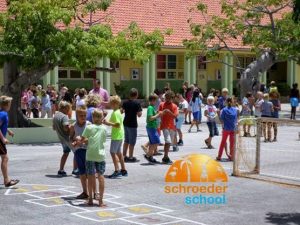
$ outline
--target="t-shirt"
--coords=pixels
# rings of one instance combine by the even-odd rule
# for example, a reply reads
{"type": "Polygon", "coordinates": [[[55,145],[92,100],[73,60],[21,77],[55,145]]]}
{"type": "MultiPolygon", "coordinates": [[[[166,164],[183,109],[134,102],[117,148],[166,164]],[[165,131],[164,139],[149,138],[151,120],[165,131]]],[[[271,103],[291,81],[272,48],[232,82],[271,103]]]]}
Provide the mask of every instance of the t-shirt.
{"type": "MultiPolygon", "coordinates": [[[[102,88],[98,88],[100,89],[93,89],[88,93],[90,94],[94,94],[100,96],[102,102],[108,102],[109,100],[109,96],[108,91],[102,88]]],[[[100,104],[99,108],[102,109],[106,108],[105,107],[105,105],[104,104],[100,104]]]]}
{"type": "Polygon", "coordinates": [[[261,115],[261,104],[262,104],[264,100],[262,99],[258,99],[255,104],[255,116],[260,117],[261,115]]]}
{"type": "Polygon", "coordinates": [[[271,117],[272,115],[272,110],[273,106],[272,102],[268,101],[264,101],[261,105],[261,114],[262,116],[266,116],[271,117]]]}
{"type": "Polygon", "coordinates": [[[8,121],[9,123],[8,117],[8,113],[5,111],[0,111],[0,128],[3,135],[5,137],[7,133],[8,127],[8,121]]]}
{"type": "Polygon", "coordinates": [[[112,127],[111,135],[111,139],[114,140],[123,140],[124,138],[124,130],[123,121],[123,117],[119,109],[112,112],[112,113],[109,121],[113,123],[119,123],[120,125],[120,127],[116,128],[117,127],[112,127]]]}
{"type": "Polygon", "coordinates": [[[154,106],[150,105],[149,104],[147,111],[147,119],[146,117],[147,126],[145,127],[150,128],[157,128],[157,122],[156,118],[155,120],[150,120],[151,117],[156,115],[156,112],[154,106]]]}
{"type": "Polygon", "coordinates": [[[39,97],[37,96],[32,96],[29,101],[30,104],[30,108],[33,109],[38,109],[39,107],[39,97]]]}
{"type": "Polygon", "coordinates": [[[80,108],[78,107],[83,106],[85,105],[85,99],[78,98],[77,100],[76,98],[76,108],[80,108]]]}
{"type": "Polygon", "coordinates": [[[106,141],[107,132],[105,126],[101,125],[91,124],[93,125],[88,125],[83,132],[82,136],[86,138],[88,138],[88,143],[86,155],[86,159],[87,161],[100,162],[105,161],[105,151],[104,144],[106,141]]]}
{"type": "Polygon", "coordinates": [[[125,111],[124,126],[133,128],[137,128],[138,127],[137,118],[137,113],[142,111],[142,107],[141,107],[140,103],[135,100],[128,100],[124,102],[122,107],[124,110],[125,111]]]}
{"type": "Polygon", "coordinates": [[[44,110],[50,110],[51,108],[51,104],[49,95],[47,93],[47,95],[41,98],[42,108],[44,110]]]}
{"type": "Polygon", "coordinates": [[[225,103],[227,99],[227,97],[221,96],[220,96],[217,101],[219,109],[221,110],[226,106],[225,103]]]}
{"type": "MultiPolygon", "coordinates": [[[[88,121],[86,121],[86,123],[82,126],[80,126],[77,122],[73,123],[74,129],[75,134],[74,135],[75,137],[80,136],[82,136],[82,134],[85,129],[87,125],[91,125],[92,124],[88,121]]],[[[76,146],[73,150],[75,151],[79,149],[87,149],[87,145],[83,143],[84,144],[79,145],[81,146],[76,146]]]]}
{"type": "Polygon", "coordinates": [[[238,116],[237,109],[234,107],[224,107],[221,112],[220,119],[223,121],[224,125],[224,130],[229,131],[233,131],[235,130],[238,116]]]}
{"type": "Polygon", "coordinates": [[[60,140],[62,144],[66,144],[66,145],[70,146],[69,135],[69,133],[64,130],[64,126],[70,125],[69,124],[69,119],[67,115],[59,111],[55,113],[53,120],[53,127],[57,134],[59,139],[60,140]]]}
{"type": "MultiPolygon", "coordinates": [[[[169,113],[164,113],[161,117],[161,124],[160,128],[163,129],[169,129],[174,130],[176,129],[174,120],[175,118],[169,113]]],[[[165,111],[163,110],[168,109],[177,117],[178,115],[178,108],[174,103],[170,102],[171,103],[163,102],[160,104],[159,111],[165,111]]]]}
{"type": "Polygon", "coordinates": [[[88,121],[92,123],[93,122],[92,117],[92,113],[95,109],[95,107],[89,107],[87,110],[87,117],[86,117],[88,121]]]}
{"type": "Polygon", "coordinates": [[[249,101],[248,98],[244,97],[242,101],[242,108],[241,115],[244,116],[251,116],[251,106],[249,101]]]}
{"type": "MultiPolygon", "coordinates": [[[[185,99],[183,102],[179,102],[179,104],[178,109],[181,110],[188,109],[188,103],[185,99]]],[[[183,112],[179,112],[179,116],[177,117],[184,117],[185,115],[185,113],[183,112]]]]}
{"type": "Polygon", "coordinates": [[[195,101],[194,103],[191,99],[190,104],[193,114],[195,112],[199,112],[201,108],[201,103],[202,103],[199,97],[198,96],[195,100],[195,101]]]}
{"type": "Polygon", "coordinates": [[[297,89],[293,89],[295,88],[291,89],[290,94],[290,98],[299,98],[299,90],[297,89]]]}
{"type": "Polygon", "coordinates": [[[215,117],[217,113],[217,108],[213,105],[206,105],[204,110],[207,111],[208,115],[207,120],[207,122],[213,122],[215,121],[215,117]]]}

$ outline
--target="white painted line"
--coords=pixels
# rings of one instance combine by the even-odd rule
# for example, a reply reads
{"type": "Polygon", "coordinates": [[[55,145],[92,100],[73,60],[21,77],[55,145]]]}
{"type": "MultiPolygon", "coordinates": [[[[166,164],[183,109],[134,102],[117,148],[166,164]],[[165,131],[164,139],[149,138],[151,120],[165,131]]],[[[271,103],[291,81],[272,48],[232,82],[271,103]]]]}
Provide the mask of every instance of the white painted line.
{"type": "Polygon", "coordinates": [[[137,222],[129,220],[128,220],[125,218],[120,218],[120,220],[128,222],[131,224],[145,225],[148,225],[146,224],[137,222]]]}
{"type": "MultiPolygon", "coordinates": [[[[129,205],[121,203],[115,202],[109,199],[104,199],[105,201],[115,204],[119,205],[123,207],[128,207],[129,205]]],[[[115,200],[114,198],[113,200],[115,200]]]]}
{"type": "Polygon", "coordinates": [[[268,176],[276,178],[288,179],[291,180],[300,181],[300,177],[285,176],[273,174],[267,173],[261,173],[258,175],[268,176]]]}
{"type": "Polygon", "coordinates": [[[180,219],[182,220],[171,221],[173,222],[168,222],[157,224],[158,225],[163,225],[167,224],[176,223],[184,221],[184,219],[180,219]]]}
{"type": "Polygon", "coordinates": [[[52,206],[46,205],[41,203],[28,200],[25,200],[25,202],[26,202],[38,205],[48,208],[59,207],[69,205],[66,203],[59,205],[50,205],[52,206]]]}
{"type": "MultiPolygon", "coordinates": [[[[65,194],[56,196],[46,197],[42,197],[37,195],[33,195],[36,193],[31,194],[33,193],[25,193],[23,194],[27,195],[40,199],[46,199],[44,200],[48,199],[57,198],[66,197],[70,197],[75,195],[76,193],[76,192],[65,190],[63,188],[64,193],[65,192],[71,193],[66,195],[65,194]]],[[[44,192],[48,192],[48,190],[47,191],[41,191],[44,192]]],[[[49,190],[50,191],[56,191],[54,190],[49,190]]],[[[40,191],[39,193],[41,193],[40,191]]]]}
{"type": "Polygon", "coordinates": [[[159,213],[157,214],[172,218],[180,220],[182,220],[196,224],[203,225],[208,225],[206,224],[202,223],[190,220],[178,217],[164,214],[163,213],[159,213]]]}
{"type": "Polygon", "coordinates": [[[165,208],[152,205],[146,204],[147,203],[142,203],[140,204],[133,205],[131,206],[136,206],[145,205],[150,207],[160,209],[164,211],[161,213],[171,212],[175,211],[170,209],[165,208]]]}

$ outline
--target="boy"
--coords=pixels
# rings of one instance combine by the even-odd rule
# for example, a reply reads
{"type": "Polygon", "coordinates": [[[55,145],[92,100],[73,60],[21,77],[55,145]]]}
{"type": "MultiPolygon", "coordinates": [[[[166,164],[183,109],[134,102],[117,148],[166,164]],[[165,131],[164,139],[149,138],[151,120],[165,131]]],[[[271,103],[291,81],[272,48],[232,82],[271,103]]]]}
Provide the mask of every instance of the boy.
{"type": "Polygon", "coordinates": [[[204,111],[204,115],[207,117],[207,124],[209,131],[209,137],[205,140],[206,146],[207,144],[208,149],[213,149],[213,147],[211,144],[212,138],[215,136],[216,126],[215,118],[217,117],[217,109],[214,105],[214,98],[213,96],[209,96],[207,99],[207,104],[204,111]]]}
{"type": "Polygon", "coordinates": [[[78,199],[84,199],[88,198],[86,168],[85,169],[86,159],[86,155],[87,145],[83,143],[80,142],[82,134],[87,125],[88,125],[92,124],[90,122],[86,120],[87,111],[85,106],[81,106],[76,109],[76,121],[70,128],[70,140],[72,141],[72,145],[74,149],[74,157],[77,164],[80,179],[83,191],[80,195],[75,198],[78,199]]]}
{"type": "Polygon", "coordinates": [[[137,158],[133,157],[134,147],[136,143],[137,133],[137,126],[138,128],[137,117],[142,117],[142,108],[140,104],[136,100],[138,96],[138,90],[134,88],[132,88],[129,93],[130,97],[125,103],[124,101],[122,108],[122,112],[125,112],[125,116],[123,124],[124,124],[125,134],[125,139],[123,147],[123,151],[124,161],[127,162],[137,162],[137,158]],[[127,157],[127,153],[129,147],[129,157],[127,157]]]}
{"type": "Polygon", "coordinates": [[[159,134],[157,129],[158,127],[157,117],[158,118],[160,117],[162,113],[160,112],[156,113],[155,106],[158,96],[154,94],[149,96],[148,101],[149,99],[149,105],[147,111],[147,118],[146,120],[147,124],[146,126],[147,132],[149,139],[149,145],[147,153],[145,155],[145,159],[147,160],[151,163],[157,163],[157,162],[153,157],[154,153],[156,150],[160,142],[160,139],[159,134]]]}
{"type": "Polygon", "coordinates": [[[112,126],[111,137],[111,141],[110,152],[114,165],[115,169],[114,173],[108,176],[108,178],[116,178],[122,176],[128,176],[128,172],[126,171],[125,166],[124,159],[121,150],[122,144],[124,137],[124,135],[123,118],[119,108],[120,108],[121,100],[119,96],[112,96],[109,101],[110,106],[113,110],[109,121],[104,121],[104,124],[108,126],[112,126]],[[121,167],[121,171],[119,168],[118,162],[120,162],[121,167]]]}
{"type": "Polygon", "coordinates": [[[36,90],[33,90],[32,93],[33,94],[30,100],[31,111],[33,114],[33,118],[39,118],[39,106],[40,100],[38,96],[38,94],[36,90]]]}
{"type": "Polygon", "coordinates": [[[100,194],[99,199],[99,206],[104,208],[105,204],[103,203],[104,185],[104,180],[105,164],[106,166],[105,159],[105,153],[104,144],[106,141],[106,134],[107,136],[106,128],[102,125],[103,117],[104,119],[103,112],[98,109],[95,109],[92,114],[93,122],[95,124],[88,125],[84,130],[82,135],[84,139],[81,142],[88,143],[86,155],[86,170],[88,178],[88,196],[89,194],[87,205],[93,205],[93,200],[92,193],[93,195],[93,190],[96,184],[95,171],[98,173],[99,189],[100,194]]]}
{"type": "MultiPolygon", "coordinates": [[[[269,101],[269,94],[264,94],[264,100],[262,104],[261,105],[261,109],[260,107],[261,113],[261,117],[272,117],[272,112],[273,114],[274,110],[272,102],[269,101]]],[[[263,125],[262,129],[264,138],[264,142],[272,142],[271,139],[271,134],[272,122],[263,122],[262,125],[263,125]]]]}
{"type": "MultiPolygon", "coordinates": [[[[183,98],[182,94],[177,94],[176,98],[177,97],[179,101],[179,106],[178,104],[179,110],[179,114],[176,121],[176,129],[179,136],[178,146],[183,146],[183,135],[181,129],[182,126],[184,122],[185,118],[185,114],[187,113],[188,109],[188,105],[189,105],[187,101],[183,98]]],[[[177,137],[176,138],[177,140],[177,137]]]]}
{"type": "Polygon", "coordinates": [[[167,91],[165,94],[165,102],[162,102],[159,107],[159,112],[162,113],[161,120],[161,129],[163,133],[165,141],[164,150],[164,156],[162,160],[162,163],[168,164],[172,164],[172,162],[168,156],[169,151],[171,144],[175,138],[176,130],[174,119],[178,116],[178,107],[171,101],[174,97],[174,93],[171,91],[167,91]]]}
{"type": "MultiPolygon", "coordinates": [[[[67,160],[68,156],[71,151],[71,147],[69,139],[69,131],[70,133],[69,124],[70,126],[69,121],[68,115],[71,109],[71,105],[67,102],[62,100],[59,104],[59,110],[55,115],[53,119],[53,128],[56,132],[61,143],[63,148],[63,154],[60,161],[60,167],[58,172],[58,176],[67,176],[67,174],[64,170],[64,167],[67,160]]],[[[73,168],[75,168],[75,165],[73,165],[73,168]]]]}
{"type": "Polygon", "coordinates": [[[3,175],[5,187],[9,187],[15,185],[20,181],[18,180],[9,179],[8,172],[8,158],[7,153],[6,144],[9,143],[7,139],[6,140],[6,136],[7,132],[10,136],[14,137],[14,133],[12,131],[8,130],[8,111],[10,110],[12,98],[7,96],[1,96],[0,99],[0,108],[1,106],[0,113],[0,146],[1,166],[1,170],[3,175]]]}

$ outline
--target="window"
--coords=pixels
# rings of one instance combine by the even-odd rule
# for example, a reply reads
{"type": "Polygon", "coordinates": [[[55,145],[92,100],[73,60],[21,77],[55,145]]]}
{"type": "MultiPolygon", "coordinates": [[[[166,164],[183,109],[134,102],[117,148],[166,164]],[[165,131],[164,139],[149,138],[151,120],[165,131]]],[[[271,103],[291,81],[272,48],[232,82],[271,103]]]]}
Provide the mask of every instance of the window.
{"type": "Polygon", "coordinates": [[[197,69],[200,70],[206,70],[206,65],[205,60],[206,62],[206,56],[197,56],[197,69]]]}
{"type": "Polygon", "coordinates": [[[81,71],[74,70],[70,70],[70,78],[81,78],[81,71]]]}
{"type": "Polygon", "coordinates": [[[177,55],[171,54],[169,55],[157,55],[157,79],[173,79],[171,80],[178,79],[183,79],[184,60],[184,56],[182,55],[177,55]]]}
{"type": "Polygon", "coordinates": [[[88,70],[90,71],[86,71],[84,74],[84,78],[89,79],[95,79],[96,77],[96,71],[92,70],[88,70]]]}
{"type": "Polygon", "coordinates": [[[61,80],[62,79],[68,78],[68,71],[66,70],[59,70],[58,72],[58,76],[61,80]]]}

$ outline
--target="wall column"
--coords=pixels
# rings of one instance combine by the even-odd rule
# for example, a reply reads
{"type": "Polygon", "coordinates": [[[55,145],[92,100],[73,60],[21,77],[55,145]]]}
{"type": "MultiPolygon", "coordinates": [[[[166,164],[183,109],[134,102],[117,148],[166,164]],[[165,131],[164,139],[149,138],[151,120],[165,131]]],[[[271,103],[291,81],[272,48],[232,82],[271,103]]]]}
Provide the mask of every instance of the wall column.
{"type": "Polygon", "coordinates": [[[57,66],[55,67],[54,68],[54,69],[50,71],[51,81],[50,80],[51,85],[55,87],[55,89],[59,91],[58,88],[58,81],[59,83],[58,76],[58,66],[57,66]]]}
{"type": "Polygon", "coordinates": [[[292,60],[288,60],[287,63],[287,82],[290,87],[292,87],[292,84],[295,83],[296,77],[296,62],[292,60]]]}
{"type": "Polygon", "coordinates": [[[43,76],[43,88],[46,89],[48,84],[51,84],[51,71],[48,72],[48,73],[43,76]]]}
{"type": "Polygon", "coordinates": [[[227,87],[229,91],[229,95],[233,95],[233,56],[231,55],[226,56],[228,57],[228,64],[230,65],[227,65],[227,78],[224,79],[227,79],[227,87]]]}
{"type": "Polygon", "coordinates": [[[261,83],[262,83],[266,85],[267,85],[267,71],[264,72],[260,74],[260,80],[259,78],[260,82],[261,83]]]}
{"type": "Polygon", "coordinates": [[[150,86],[149,82],[150,78],[150,62],[149,60],[143,64],[143,95],[147,98],[149,96],[150,92],[150,86]]]}
{"type": "Polygon", "coordinates": [[[197,75],[196,66],[196,56],[194,56],[189,60],[191,61],[190,66],[190,74],[191,74],[190,76],[191,80],[190,80],[192,84],[195,84],[197,79],[196,80],[197,75]]]}
{"type": "Polygon", "coordinates": [[[156,54],[153,53],[150,58],[149,67],[150,67],[149,82],[149,92],[152,93],[153,93],[156,88],[156,54]]]}
{"type": "MultiPolygon", "coordinates": [[[[109,71],[105,71],[104,73],[103,71],[103,88],[107,90],[110,95],[111,90],[110,77],[111,79],[110,75],[111,75],[109,71]]],[[[110,59],[108,57],[104,57],[106,58],[103,58],[103,67],[106,68],[110,68],[110,59]]]]}
{"type": "MultiPolygon", "coordinates": [[[[102,85],[103,85],[103,71],[96,70],[96,79],[99,79],[100,80],[102,85]]],[[[100,68],[103,68],[104,64],[103,66],[103,58],[99,58],[101,59],[97,59],[96,62],[96,66],[100,68]]]]}
{"type": "Polygon", "coordinates": [[[191,65],[190,67],[191,62],[190,58],[186,58],[185,56],[184,63],[184,81],[187,81],[190,86],[191,82],[191,70],[190,72],[191,65]]]}
{"type": "Polygon", "coordinates": [[[228,88],[228,70],[229,58],[227,54],[225,55],[224,55],[223,59],[224,63],[222,67],[221,82],[222,85],[221,86],[222,90],[224,88],[228,88]]]}

